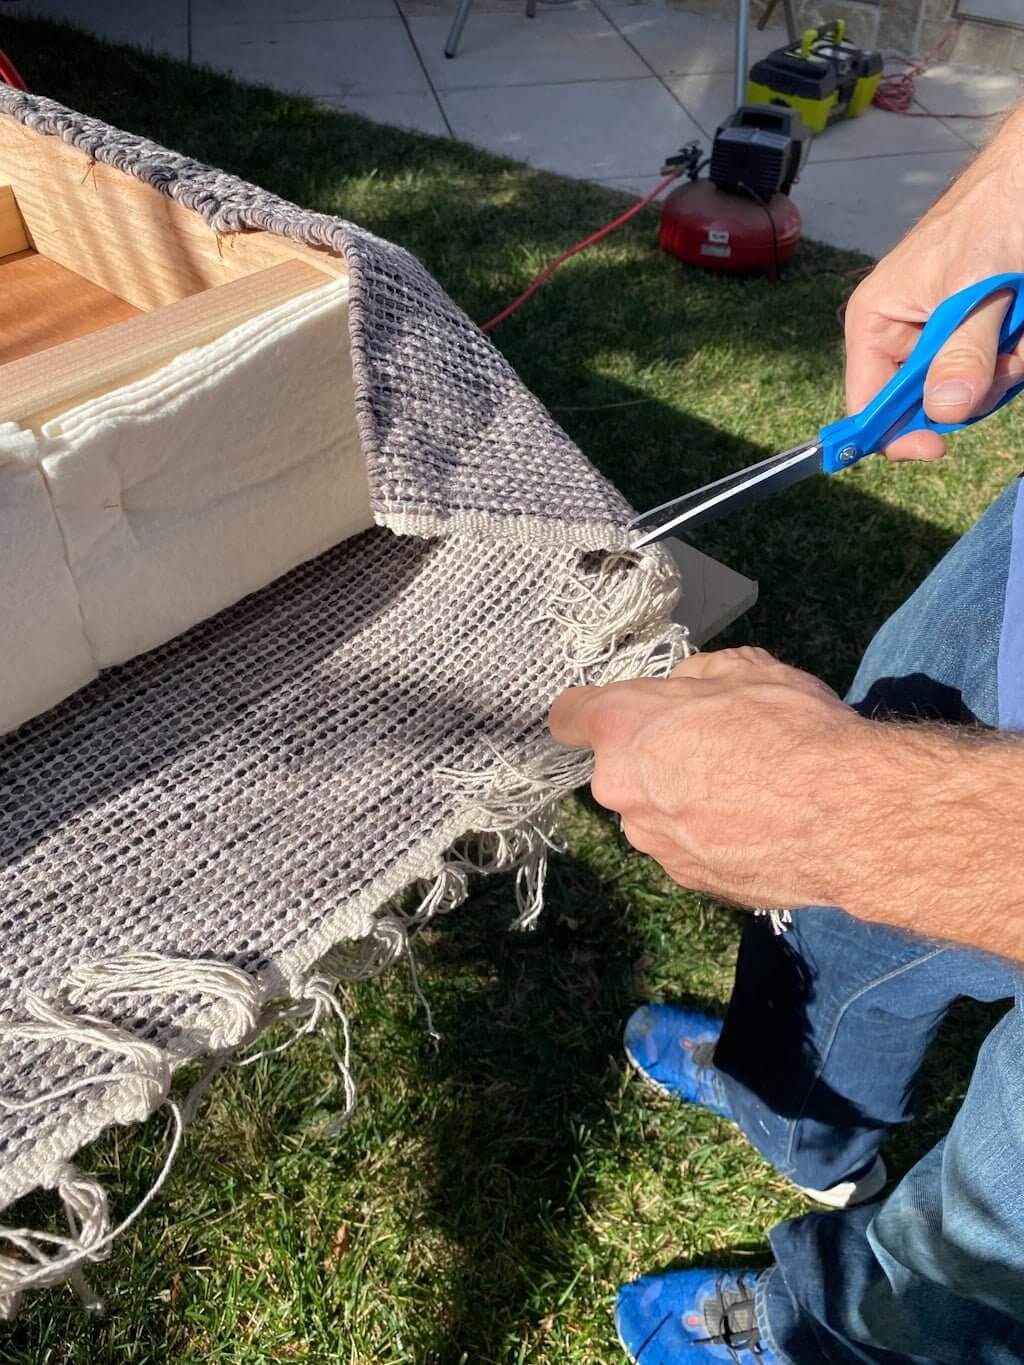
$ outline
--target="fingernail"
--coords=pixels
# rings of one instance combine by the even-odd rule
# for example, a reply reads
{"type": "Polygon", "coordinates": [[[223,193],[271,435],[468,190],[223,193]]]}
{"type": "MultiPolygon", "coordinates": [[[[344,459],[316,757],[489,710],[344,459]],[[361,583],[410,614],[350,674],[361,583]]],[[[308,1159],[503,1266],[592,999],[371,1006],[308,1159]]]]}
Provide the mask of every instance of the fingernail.
{"type": "Polygon", "coordinates": [[[945,380],[930,389],[927,396],[929,403],[938,406],[957,406],[972,402],[975,395],[975,389],[973,384],[962,380],[945,380]]]}

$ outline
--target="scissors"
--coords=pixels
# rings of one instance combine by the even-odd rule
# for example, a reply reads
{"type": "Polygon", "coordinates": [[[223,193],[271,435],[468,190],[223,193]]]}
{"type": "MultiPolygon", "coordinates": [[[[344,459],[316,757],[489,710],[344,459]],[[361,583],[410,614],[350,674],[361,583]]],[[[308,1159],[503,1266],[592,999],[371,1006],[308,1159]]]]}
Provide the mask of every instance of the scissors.
{"type": "Polygon", "coordinates": [[[629,526],[642,534],[632,543],[636,549],[680,530],[688,531],[724,513],[736,510],[817,473],[834,474],[879,451],[900,436],[922,429],[944,434],[972,425],[998,410],[1024,389],[1024,380],[1007,390],[989,411],[950,425],[929,420],[924,410],[924,387],[929,365],[953,333],[980,304],[999,290],[1009,290],[1012,296],[1000,332],[999,353],[1013,351],[1024,333],[1024,273],[1007,273],[994,276],[951,295],[933,311],[910,355],[896,374],[860,412],[821,428],[816,439],[792,448],[654,508],[634,518],[629,526]]]}

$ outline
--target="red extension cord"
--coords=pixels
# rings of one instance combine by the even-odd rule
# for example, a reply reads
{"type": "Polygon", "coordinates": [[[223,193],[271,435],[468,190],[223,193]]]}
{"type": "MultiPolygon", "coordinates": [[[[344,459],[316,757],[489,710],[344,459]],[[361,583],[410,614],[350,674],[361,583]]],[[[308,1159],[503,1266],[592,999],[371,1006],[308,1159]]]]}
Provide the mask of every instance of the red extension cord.
{"type": "Polygon", "coordinates": [[[4,52],[0,49],[0,82],[5,83],[21,91],[27,92],[28,87],[14,66],[4,52]]]}
{"type": "Polygon", "coordinates": [[[544,284],[561,264],[574,255],[600,240],[624,224],[644,208],[678,177],[674,174],[662,180],[654,189],[613,221],[609,223],[552,260],[535,278],[531,284],[505,308],[480,327],[483,332],[487,333],[504,321],[544,284]]]}
{"type": "Polygon", "coordinates": [[[908,65],[904,72],[882,79],[873,100],[873,104],[883,110],[909,117],[950,119],[959,118],[976,120],[1002,116],[1008,113],[1009,109],[983,113],[934,113],[924,110],[917,111],[911,108],[914,99],[916,79],[932,66],[940,58],[946,55],[951,44],[951,40],[955,41],[957,30],[949,30],[937,46],[920,59],[908,65]]]}

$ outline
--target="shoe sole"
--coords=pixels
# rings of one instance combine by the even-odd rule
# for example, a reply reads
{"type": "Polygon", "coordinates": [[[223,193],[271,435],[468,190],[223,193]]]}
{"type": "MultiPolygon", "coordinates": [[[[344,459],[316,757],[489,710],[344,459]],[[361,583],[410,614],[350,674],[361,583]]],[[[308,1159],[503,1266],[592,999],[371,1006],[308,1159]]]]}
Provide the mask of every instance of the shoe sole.
{"type": "Polygon", "coordinates": [[[642,1365],[638,1357],[634,1355],[630,1347],[626,1344],[616,1322],[616,1336],[623,1351],[633,1365],[642,1365]]]}
{"type": "MultiPolygon", "coordinates": [[[[818,1190],[801,1186],[789,1180],[792,1187],[812,1201],[824,1207],[835,1209],[849,1208],[869,1201],[881,1193],[888,1181],[888,1173],[883,1159],[879,1154],[874,1164],[858,1182],[843,1182],[828,1190],[818,1190]]],[[[664,1097],[680,1103],[684,1103],[730,1122],[742,1132],[735,1120],[695,1101],[681,1100],[679,1096],[665,1085],[651,1076],[625,1045],[623,1050],[630,1066],[646,1087],[664,1097]]]]}
{"type": "Polygon", "coordinates": [[[679,1100],[678,1096],[666,1086],[651,1076],[625,1045],[623,1049],[630,1066],[646,1087],[667,1098],[679,1100]]]}

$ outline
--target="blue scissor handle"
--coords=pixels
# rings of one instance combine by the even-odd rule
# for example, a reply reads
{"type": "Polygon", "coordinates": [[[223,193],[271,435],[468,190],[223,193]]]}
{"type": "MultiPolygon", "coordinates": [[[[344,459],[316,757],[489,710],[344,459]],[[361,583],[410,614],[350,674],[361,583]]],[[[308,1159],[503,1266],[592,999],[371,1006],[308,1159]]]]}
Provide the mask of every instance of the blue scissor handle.
{"type": "Polygon", "coordinates": [[[819,435],[822,451],[822,470],[827,473],[836,472],[885,447],[897,437],[922,428],[944,434],[978,422],[1010,401],[1024,388],[1024,380],[1006,392],[989,411],[960,423],[946,424],[931,421],[924,412],[923,395],[928,368],[946,341],[980,303],[1001,289],[1013,292],[1000,333],[1000,353],[1013,350],[1024,332],[1024,274],[1006,272],[965,288],[948,298],[933,311],[908,359],[898,372],[860,412],[822,428],[819,435]]]}

